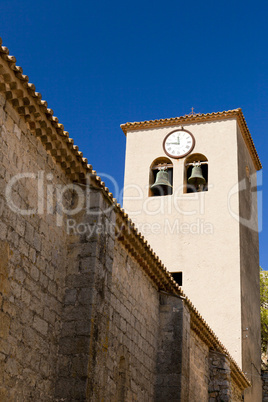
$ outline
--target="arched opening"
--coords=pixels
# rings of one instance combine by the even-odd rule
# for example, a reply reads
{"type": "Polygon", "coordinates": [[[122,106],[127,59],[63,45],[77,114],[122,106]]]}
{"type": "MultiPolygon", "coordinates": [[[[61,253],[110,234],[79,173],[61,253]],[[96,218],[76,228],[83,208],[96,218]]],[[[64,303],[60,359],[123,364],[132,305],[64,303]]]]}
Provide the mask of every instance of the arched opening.
{"type": "Polygon", "coordinates": [[[192,154],[188,156],[185,160],[184,171],[184,193],[200,192],[208,190],[208,159],[204,155],[195,153],[197,154],[192,154]]]}
{"type": "Polygon", "coordinates": [[[153,161],[150,167],[149,178],[149,197],[157,196],[161,196],[170,195],[173,193],[173,163],[169,158],[165,157],[159,157],[153,161]]]}

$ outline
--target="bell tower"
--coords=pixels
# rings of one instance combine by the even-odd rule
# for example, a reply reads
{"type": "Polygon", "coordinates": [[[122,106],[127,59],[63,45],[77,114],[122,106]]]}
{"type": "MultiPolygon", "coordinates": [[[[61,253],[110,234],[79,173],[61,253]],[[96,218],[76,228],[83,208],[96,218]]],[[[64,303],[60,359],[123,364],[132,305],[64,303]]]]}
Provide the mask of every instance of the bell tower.
{"type": "Polygon", "coordinates": [[[154,250],[230,353],[247,375],[254,386],[245,393],[245,401],[261,401],[260,356],[260,313],[259,290],[259,262],[256,170],[261,169],[261,164],[243,115],[240,108],[231,111],[208,114],[187,115],[182,117],[124,124],[121,128],[127,136],[124,193],[124,208],[154,250]]]}

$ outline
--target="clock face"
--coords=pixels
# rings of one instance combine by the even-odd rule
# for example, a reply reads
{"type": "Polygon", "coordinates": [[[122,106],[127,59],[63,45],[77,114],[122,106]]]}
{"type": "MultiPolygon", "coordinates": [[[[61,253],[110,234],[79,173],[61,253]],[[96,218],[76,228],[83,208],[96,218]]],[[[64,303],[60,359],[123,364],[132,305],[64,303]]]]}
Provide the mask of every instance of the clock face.
{"type": "Polygon", "coordinates": [[[190,153],[193,149],[195,144],[195,140],[193,136],[189,131],[183,129],[179,129],[173,131],[166,136],[163,142],[163,147],[165,152],[169,157],[174,158],[181,158],[185,156],[190,153]]]}

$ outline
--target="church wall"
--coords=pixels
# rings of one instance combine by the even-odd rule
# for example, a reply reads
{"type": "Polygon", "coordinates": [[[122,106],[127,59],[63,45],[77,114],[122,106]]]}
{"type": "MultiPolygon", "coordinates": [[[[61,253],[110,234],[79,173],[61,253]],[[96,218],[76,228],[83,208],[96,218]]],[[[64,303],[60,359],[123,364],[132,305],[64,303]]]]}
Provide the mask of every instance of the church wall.
{"type": "Polygon", "coordinates": [[[91,212],[98,213],[94,215],[85,213],[75,217],[77,223],[85,223],[90,226],[91,235],[72,236],[70,240],[68,269],[66,281],[65,305],[63,315],[63,326],[60,340],[59,369],[55,397],[60,398],[97,401],[101,400],[120,401],[118,400],[148,401],[154,399],[154,394],[159,314],[159,297],[157,288],[121,243],[115,236],[115,213],[109,209],[100,191],[91,190],[91,212]]]}
{"type": "Polygon", "coordinates": [[[183,298],[164,292],[160,292],[159,319],[158,344],[155,391],[155,400],[159,402],[163,402],[175,400],[182,401],[189,401],[189,396],[190,388],[189,384],[190,372],[194,367],[190,366],[190,342],[191,334],[190,323],[191,319],[189,310],[186,305],[183,298]]]}
{"type": "MultiPolygon", "coordinates": [[[[154,395],[155,377],[157,350],[157,344],[159,332],[159,295],[156,287],[142,270],[140,266],[128,253],[119,242],[115,242],[115,253],[113,267],[112,289],[111,324],[110,338],[108,341],[111,348],[110,353],[110,357],[114,356],[113,361],[113,373],[115,374],[118,369],[118,361],[123,357],[128,360],[127,375],[131,379],[126,393],[127,397],[126,400],[148,401],[153,399],[154,395]]],[[[112,377],[116,382],[116,376],[112,377]]]]}
{"type": "MultiPolygon", "coordinates": [[[[41,142],[28,131],[24,122],[0,94],[0,361],[0,401],[27,400],[49,400],[53,397],[57,362],[57,339],[60,328],[63,289],[62,285],[66,266],[66,254],[64,245],[66,241],[64,229],[55,225],[55,219],[52,215],[33,213],[27,217],[15,212],[8,207],[5,195],[6,186],[14,175],[24,172],[44,175],[45,183],[47,172],[53,175],[49,182],[54,188],[56,184],[64,185],[67,179],[47,153],[41,142]]],[[[15,205],[21,209],[35,208],[38,202],[37,189],[37,179],[28,178],[17,181],[13,186],[12,199],[15,205]]],[[[45,190],[45,202],[48,197],[45,190]]]]}
{"type": "Polygon", "coordinates": [[[260,313],[259,257],[258,223],[257,200],[257,181],[256,172],[252,160],[246,147],[239,128],[237,128],[238,154],[238,174],[240,201],[239,205],[240,225],[240,253],[241,275],[242,336],[242,346],[243,354],[242,367],[244,372],[246,372],[249,379],[252,383],[253,387],[245,391],[245,399],[251,401],[252,400],[257,401],[261,400],[261,375],[260,377],[261,361],[260,313]]]}
{"type": "Polygon", "coordinates": [[[189,392],[189,401],[208,401],[208,394],[209,372],[209,349],[207,345],[197,336],[195,332],[191,331],[190,344],[190,369],[189,392]]]}

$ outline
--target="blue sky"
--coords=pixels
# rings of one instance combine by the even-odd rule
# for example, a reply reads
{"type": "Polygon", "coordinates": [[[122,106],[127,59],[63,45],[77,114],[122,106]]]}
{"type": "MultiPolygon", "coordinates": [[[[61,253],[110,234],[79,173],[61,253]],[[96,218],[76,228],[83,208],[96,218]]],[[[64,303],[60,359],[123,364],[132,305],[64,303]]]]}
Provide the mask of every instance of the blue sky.
{"type": "Polygon", "coordinates": [[[125,137],[119,125],[127,122],[180,116],[189,113],[192,106],[196,112],[209,113],[241,107],[263,165],[263,171],[259,178],[263,201],[262,228],[260,235],[260,262],[263,268],[268,269],[267,224],[268,217],[266,208],[268,195],[267,160],[268,139],[267,135],[268,119],[268,54],[267,50],[268,28],[268,2],[264,1],[195,1],[139,1],[132,2],[120,1],[58,1],[52,2],[27,0],[0,2],[1,27],[0,32],[4,44],[17,59],[17,65],[21,66],[51,108],[97,172],[111,174],[122,188],[124,169],[125,137]]]}

